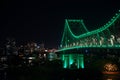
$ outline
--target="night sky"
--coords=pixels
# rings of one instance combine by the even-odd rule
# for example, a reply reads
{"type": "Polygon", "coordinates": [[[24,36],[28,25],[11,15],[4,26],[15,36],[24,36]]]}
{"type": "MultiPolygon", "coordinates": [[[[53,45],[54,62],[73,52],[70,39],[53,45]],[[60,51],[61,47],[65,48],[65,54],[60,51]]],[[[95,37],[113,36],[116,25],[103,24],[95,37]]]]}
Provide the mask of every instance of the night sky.
{"type": "Polygon", "coordinates": [[[62,34],[64,27],[64,20],[68,18],[69,19],[83,19],[85,24],[89,30],[97,29],[98,28],[103,25],[109,20],[110,20],[115,13],[120,9],[120,3],[116,0],[106,0],[108,1],[102,0],[84,0],[74,1],[76,0],[69,1],[71,0],[57,1],[59,0],[54,1],[48,0],[50,1],[44,1],[44,2],[40,0],[11,0],[4,0],[0,2],[1,7],[0,10],[0,43],[2,44],[3,41],[8,37],[12,37],[16,39],[18,45],[19,44],[24,42],[33,41],[34,41],[38,43],[44,43],[46,48],[57,48],[59,45],[61,40],[62,34]]]}

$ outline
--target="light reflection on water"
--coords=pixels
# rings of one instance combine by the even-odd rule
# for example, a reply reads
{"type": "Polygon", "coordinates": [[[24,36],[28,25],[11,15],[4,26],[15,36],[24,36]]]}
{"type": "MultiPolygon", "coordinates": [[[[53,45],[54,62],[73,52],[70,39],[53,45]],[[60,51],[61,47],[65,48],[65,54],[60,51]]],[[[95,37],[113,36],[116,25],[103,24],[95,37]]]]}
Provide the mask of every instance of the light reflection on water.
{"type": "Polygon", "coordinates": [[[120,75],[104,75],[103,78],[103,80],[120,80],[120,75]]]}

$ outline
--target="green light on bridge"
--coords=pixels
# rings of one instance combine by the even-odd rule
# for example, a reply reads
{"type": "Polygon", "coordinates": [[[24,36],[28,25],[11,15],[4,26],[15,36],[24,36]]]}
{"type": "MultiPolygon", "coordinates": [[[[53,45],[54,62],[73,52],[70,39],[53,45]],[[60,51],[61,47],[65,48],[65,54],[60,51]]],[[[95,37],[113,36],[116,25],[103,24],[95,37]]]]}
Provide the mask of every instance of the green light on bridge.
{"type": "MultiPolygon", "coordinates": [[[[83,43],[87,42],[86,43],[90,42],[96,46],[94,46],[93,47],[101,45],[101,41],[102,43],[102,45],[105,41],[108,46],[110,41],[111,36],[109,35],[114,35],[119,34],[118,30],[117,29],[115,33],[114,30],[112,30],[116,25],[117,24],[118,26],[118,22],[120,18],[120,13],[116,13],[114,17],[113,15],[113,18],[112,18],[105,24],[99,28],[95,30],[89,31],[86,27],[83,21],[83,20],[66,19],[65,20],[65,25],[62,38],[61,43],[62,46],[59,47],[63,49],[64,48],[66,48],[76,46],[76,45],[74,45],[73,44],[74,43],[76,44],[77,41],[79,43],[77,44],[78,45],[82,47],[86,46],[85,44],[83,43]],[[101,40],[100,36],[101,37],[105,38],[104,39],[104,42],[101,40]],[[94,38],[94,43],[91,42],[93,42],[92,38],[94,38]],[[87,39],[89,41],[86,41],[87,39]],[[82,46],[80,45],[81,43],[82,45],[82,46]],[[70,45],[72,44],[72,46],[70,45]],[[98,44],[95,44],[96,43],[98,44]]],[[[93,46],[91,46],[89,45],[91,44],[87,45],[89,47],[91,47],[93,46]]],[[[111,40],[116,43],[118,43],[114,41],[116,40],[111,40]]],[[[116,39],[120,37],[118,37],[114,36],[116,37],[116,39]]]]}
{"type": "MultiPolygon", "coordinates": [[[[83,21],[84,20],[76,20],[66,19],[65,21],[65,25],[62,38],[60,46],[60,49],[56,51],[58,52],[64,52],[68,50],[74,49],[78,50],[76,49],[85,48],[120,48],[120,40],[119,33],[120,35],[118,28],[117,28],[120,24],[119,22],[120,18],[120,13],[117,13],[116,15],[111,18],[108,22],[99,28],[91,31],[88,30],[85,25],[83,21]]],[[[68,54],[62,53],[64,54],[60,54],[62,55],[63,64],[64,66],[62,67],[67,68],[71,68],[72,65],[75,65],[78,69],[80,68],[84,68],[84,56],[81,54],[76,54],[72,53],[70,54],[66,53],[68,54]]]]}
{"type": "Polygon", "coordinates": [[[63,68],[75,69],[84,68],[84,58],[83,54],[62,54],[63,66],[63,68]]]}

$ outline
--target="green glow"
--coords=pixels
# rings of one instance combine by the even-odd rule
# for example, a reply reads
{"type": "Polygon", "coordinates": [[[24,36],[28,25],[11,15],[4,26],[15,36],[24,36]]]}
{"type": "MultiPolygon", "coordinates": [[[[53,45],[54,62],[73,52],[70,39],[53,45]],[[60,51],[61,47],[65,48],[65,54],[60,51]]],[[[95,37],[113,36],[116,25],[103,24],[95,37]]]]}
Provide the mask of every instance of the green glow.
{"type": "Polygon", "coordinates": [[[62,56],[62,60],[66,59],[65,58],[63,54],[62,56]]]}
{"type": "MultiPolygon", "coordinates": [[[[80,67],[80,63],[79,59],[80,61],[79,56],[77,56],[78,60],[77,58],[77,66],[78,70],[80,67]]],[[[82,66],[81,65],[81,67],[82,67],[82,66]]]]}
{"type": "Polygon", "coordinates": [[[68,60],[66,56],[64,55],[62,55],[63,57],[62,56],[63,60],[63,67],[66,68],[67,68],[68,64],[67,65],[68,60]]]}
{"type": "Polygon", "coordinates": [[[64,39],[66,27],[66,25],[63,32],[63,34],[61,42],[61,46],[60,47],[64,46],[62,44],[64,39]]]}
{"type": "Polygon", "coordinates": [[[67,60],[65,58],[64,63],[64,68],[67,68],[67,60]]]}
{"type": "MultiPolygon", "coordinates": [[[[66,24],[67,28],[73,37],[78,38],[79,38],[79,37],[81,34],[78,36],[77,36],[74,34],[73,33],[70,28],[69,23],[68,25],[68,20],[66,18],[66,24]]],[[[83,26],[87,33],[87,31],[88,31],[86,27],[83,25],[83,26]]],[[[84,24],[83,22],[82,24],[84,24]]]]}
{"type": "MultiPolygon", "coordinates": [[[[118,48],[120,45],[120,43],[119,42],[115,42],[113,39],[112,41],[110,36],[112,35],[116,35],[113,29],[114,26],[117,21],[119,21],[120,15],[120,13],[117,13],[112,19],[111,18],[109,22],[102,26],[98,29],[92,31],[88,31],[86,27],[83,22],[83,20],[76,20],[66,19],[65,22],[65,26],[61,42],[60,50],[57,51],[61,51],[66,50],[77,48],[92,47],[100,47],[107,48],[111,47],[118,48]],[[70,24],[71,22],[78,23],[82,24],[81,25],[80,27],[85,33],[77,35],[73,34],[76,32],[73,33],[71,29],[71,25],[70,24]],[[94,43],[92,39],[94,38],[94,43]],[[98,42],[95,42],[95,38],[96,40],[98,42]],[[103,37],[103,41],[102,39],[101,37],[103,37]],[[89,40],[88,42],[86,41],[89,40]],[[88,43],[89,42],[91,43],[88,43]]],[[[81,32],[78,32],[76,31],[77,34],[81,32]]],[[[79,26],[74,26],[77,27],[79,26]]]]}
{"type": "Polygon", "coordinates": [[[120,19],[120,13],[116,14],[114,14],[116,15],[112,17],[112,19],[102,26],[98,29],[92,31],[88,31],[86,27],[83,22],[83,20],[76,20],[66,19],[65,21],[65,25],[62,38],[60,46],[60,49],[55,52],[58,52],[63,51],[63,54],[61,54],[62,56],[61,55],[63,62],[63,67],[66,68],[71,68],[72,63],[73,64],[76,65],[77,69],[82,68],[84,68],[84,55],[77,53],[69,53],[65,54],[65,51],[68,50],[83,48],[120,48],[120,37],[115,37],[119,35],[119,31],[116,27],[120,25],[119,21],[120,19]],[[84,31],[82,32],[78,32],[73,30],[72,32],[72,30],[74,27],[78,29],[79,26],[79,30],[80,29],[84,31]],[[73,26],[72,23],[76,23],[75,24],[79,23],[80,25],[80,26],[77,25],[73,26]]]}
{"type": "Polygon", "coordinates": [[[73,66],[76,66],[77,69],[82,68],[84,68],[84,58],[83,54],[76,54],[78,53],[74,54],[73,53],[69,54],[60,54],[62,55],[62,59],[64,59],[63,62],[63,67],[66,68],[70,68],[71,70],[73,64],[73,66]],[[74,62],[76,64],[74,65],[74,62]]]}
{"type": "MultiPolygon", "coordinates": [[[[113,46],[111,45],[100,45],[102,46],[98,45],[94,45],[90,46],[76,46],[65,48],[60,49],[55,52],[57,52],[69,50],[73,49],[86,48],[95,48],[93,47],[98,48],[113,48],[113,46]]],[[[120,45],[114,45],[114,48],[120,48],[120,45]]]]}
{"type": "Polygon", "coordinates": [[[86,29],[84,22],[83,24],[83,20],[74,20],[74,21],[66,19],[66,23],[67,27],[69,30],[70,31],[74,34],[71,35],[78,35],[79,36],[81,34],[88,32],[87,27],[86,29]],[[76,32],[77,30],[77,34],[76,32]]]}
{"type": "Polygon", "coordinates": [[[80,64],[81,68],[84,68],[84,56],[83,55],[79,56],[81,57],[79,61],[80,61],[80,64]]]}
{"type": "Polygon", "coordinates": [[[66,19],[66,24],[68,28],[68,29],[73,37],[76,38],[80,38],[88,36],[92,34],[95,34],[100,32],[111,26],[120,16],[120,14],[116,16],[113,20],[113,21],[110,22],[112,23],[106,23],[106,26],[104,28],[103,26],[100,28],[96,30],[94,30],[90,32],[85,33],[81,35],[81,34],[78,36],[74,35],[70,29],[69,25],[67,20],[66,19]]]}
{"type": "Polygon", "coordinates": [[[71,65],[73,62],[72,55],[70,53],[69,58],[69,64],[71,65]]]}

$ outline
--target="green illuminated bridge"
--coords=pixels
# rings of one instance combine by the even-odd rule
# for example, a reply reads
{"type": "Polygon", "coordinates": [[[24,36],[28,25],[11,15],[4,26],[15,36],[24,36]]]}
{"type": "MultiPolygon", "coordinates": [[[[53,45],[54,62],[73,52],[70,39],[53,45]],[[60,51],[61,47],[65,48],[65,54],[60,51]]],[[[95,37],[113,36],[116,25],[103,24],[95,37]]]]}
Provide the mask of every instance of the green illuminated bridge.
{"type": "Polygon", "coordinates": [[[75,61],[76,61],[77,65],[77,68],[84,68],[84,64],[83,60],[84,58],[80,56],[85,56],[81,54],[78,54],[79,52],[81,52],[77,50],[86,50],[84,51],[87,52],[86,48],[87,49],[91,49],[91,48],[100,51],[97,49],[119,49],[120,47],[120,11],[114,15],[109,21],[98,29],[91,31],[88,30],[83,21],[84,20],[80,20],[66,19],[65,21],[65,25],[63,34],[60,46],[60,48],[57,52],[63,53],[62,54],[62,60],[64,60],[64,68],[70,68],[74,61],[75,61]],[[74,55],[75,60],[73,58],[74,55]],[[71,55],[72,50],[73,52],[71,55]],[[77,52],[78,51],[78,52],[77,54],[77,52]]]}

